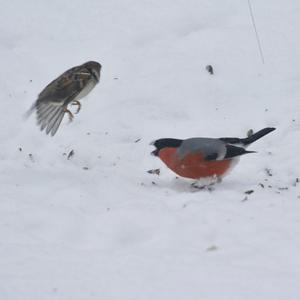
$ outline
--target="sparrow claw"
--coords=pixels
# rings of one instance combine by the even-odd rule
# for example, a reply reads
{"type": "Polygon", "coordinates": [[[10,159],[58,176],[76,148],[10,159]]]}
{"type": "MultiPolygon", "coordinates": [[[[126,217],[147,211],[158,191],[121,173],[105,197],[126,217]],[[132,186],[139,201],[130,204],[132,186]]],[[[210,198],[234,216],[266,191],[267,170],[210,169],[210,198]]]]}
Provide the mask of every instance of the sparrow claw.
{"type": "Polygon", "coordinates": [[[72,122],[74,117],[74,116],[71,112],[71,111],[66,108],[65,107],[64,112],[68,114],[69,118],[69,121],[72,122]]]}
{"type": "Polygon", "coordinates": [[[77,112],[76,110],[75,114],[78,114],[81,109],[81,103],[78,101],[76,100],[72,102],[71,105],[77,105],[77,112]]]}

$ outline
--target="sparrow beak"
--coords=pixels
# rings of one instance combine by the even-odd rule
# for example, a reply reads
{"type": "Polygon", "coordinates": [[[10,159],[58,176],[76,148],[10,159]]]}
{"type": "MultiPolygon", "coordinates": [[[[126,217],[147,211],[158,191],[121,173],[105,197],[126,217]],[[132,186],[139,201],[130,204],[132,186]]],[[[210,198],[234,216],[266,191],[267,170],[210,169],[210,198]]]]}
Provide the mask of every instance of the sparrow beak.
{"type": "Polygon", "coordinates": [[[97,73],[97,72],[92,69],[89,70],[89,71],[94,79],[95,79],[98,84],[99,81],[99,77],[97,73]]]}

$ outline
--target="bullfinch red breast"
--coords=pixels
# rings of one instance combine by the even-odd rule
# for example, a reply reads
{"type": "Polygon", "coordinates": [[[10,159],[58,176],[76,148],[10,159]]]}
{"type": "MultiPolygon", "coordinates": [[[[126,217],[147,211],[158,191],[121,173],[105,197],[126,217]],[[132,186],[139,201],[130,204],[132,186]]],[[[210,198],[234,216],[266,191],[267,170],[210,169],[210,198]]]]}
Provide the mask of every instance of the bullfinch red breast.
{"type": "Polygon", "coordinates": [[[235,138],[231,137],[215,138],[205,138],[201,137],[185,139],[185,140],[170,138],[162,138],[150,143],[157,148],[151,153],[155,156],[159,157],[166,165],[169,168],[178,175],[184,177],[194,179],[200,179],[210,177],[216,177],[220,179],[236,164],[240,156],[249,153],[253,153],[256,151],[246,151],[247,146],[276,129],[272,127],[267,127],[245,138],[235,138]]]}

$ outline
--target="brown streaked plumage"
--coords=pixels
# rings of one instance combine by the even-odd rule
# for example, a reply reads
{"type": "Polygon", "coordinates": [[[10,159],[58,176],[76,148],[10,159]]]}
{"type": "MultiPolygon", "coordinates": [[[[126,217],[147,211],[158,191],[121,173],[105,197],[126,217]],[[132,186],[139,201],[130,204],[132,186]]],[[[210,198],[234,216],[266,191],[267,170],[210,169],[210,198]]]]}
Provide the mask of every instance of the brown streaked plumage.
{"type": "Polygon", "coordinates": [[[96,85],[99,81],[100,77],[101,66],[98,62],[90,61],[80,65],[69,69],[45,87],[38,96],[38,98],[32,106],[28,113],[28,115],[36,109],[37,117],[37,122],[41,130],[45,130],[47,134],[55,135],[66,112],[69,116],[70,122],[74,118],[73,114],[68,109],[69,104],[79,106],[76,113],[80,112],[81,104],[79,101],[87,95],[96,85]]]}

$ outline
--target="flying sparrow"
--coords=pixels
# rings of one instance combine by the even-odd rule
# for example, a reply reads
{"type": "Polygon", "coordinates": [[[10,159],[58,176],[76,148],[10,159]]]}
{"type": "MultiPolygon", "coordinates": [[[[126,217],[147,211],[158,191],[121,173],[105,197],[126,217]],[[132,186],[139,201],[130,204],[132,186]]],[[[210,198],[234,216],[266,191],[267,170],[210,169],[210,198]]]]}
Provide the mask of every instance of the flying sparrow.
{"type": "Polygon", "coordinates": [[[69,104],[78,106],[76,113],[80,112],[81,104],[79,101],[87,95],[96,85],[99,82],[101,66],[98,62],[90,61],[80,65],[69,69],[45,87],[38,96],[38,98],[27,113],[27,115],[31,114],[35,109],[37,114],[37,122],[41,130],[45,129],[47,134],[55,135],[66,112],[69,116],[71,122],[74,116],[68,108],[69,104]]]}

